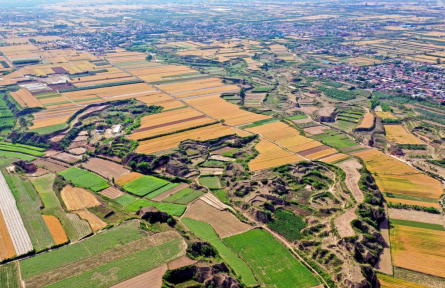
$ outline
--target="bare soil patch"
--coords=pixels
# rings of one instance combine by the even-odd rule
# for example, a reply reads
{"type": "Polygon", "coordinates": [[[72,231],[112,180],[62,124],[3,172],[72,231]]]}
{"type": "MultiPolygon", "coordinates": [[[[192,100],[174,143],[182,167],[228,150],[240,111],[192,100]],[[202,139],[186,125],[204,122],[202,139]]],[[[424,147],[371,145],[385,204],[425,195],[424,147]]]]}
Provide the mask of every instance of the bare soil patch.
{"type": "Polygon", "coordinates": [[[31,173],[30,173],[25,174],[29,177],[37,177],[42,176],[49,173],[50,171],[43,168],[39,168],[35,171],[37,172],[31,173]]]}
{"type": "Polygon", "coordinates": [[[130,288],[128,287],[135,288],[160,288],[162,285],[162,278],[167,270],[167,265],[163,264],[157,268],[143,274],[137,276],[121,283],[113,286],[110,288],[130,288]]]}
{"type": "Polygon", "coordinates": [[[193,260],[185,256],[168,263],[168,269],[171,270],[172,270],[187,266],[194,264],[198,261],[194,260],[193,260]]]}
{"type": "Polygon", "coordinates": [[[444,225],[444,220],[442,215],[440,214],[433,214],[421,211],[410,210],[400,209],[389,208],[389,214],[390,218],[394,219],[420,222],[433,224],[444,225]]]}
{"type": "Polygon", "coordinates": [[[313,135],[323,134],[324,132],[327,128],[328,127],[323,126],[319,125],[321,126],[317,126],[306,128],[303,130],[307,133],[309,133],[313,135]]]}
{"type": "Polygon", "coordinates": [[[222,175],[224,170],[223,168],[200,168],[201,174],[202,175],[222,175]]]}
{"type": "MultiPolygon", "coordinates": [[[[393,274],[393,270],[391,254],[389,228],[389,222],[387,216],[386,216],[384,220],[380,223],[379,228],[385,242],[383,246],[383,250],[380,256],[379,262],[376,264],[375,268],[379,271],[386,274],[391,275],[393,274]]],[[[388,215],[387,210],[386,206],[385,205],[386,215],[388,215]]]]}
{"type": "Polygon", "coordinates": [[[109,161],[98,158],[90,158],[87,162],[83,163],[83,167],[100,175],[104,177],[105,178],[110,179],[114,178],[116,179],[121,177],[129,173],[130,173],[130,171],[121,165],[114,162],[109,161]]]}
{"type": "Polygon", "coordinates": [[[86,153],[87,149],[83,147],[78,147],[76,148],[75,148],[68,150],[69,153],[75,155],[81,155],[86,153]]]}
{"type": "Polygon", "coordinates": [[[86,208],[98,206],[101,204],[98,200],[93,194],[86,190],[82,188],[74,187],[68,185],[63,188],[61,192],[62,198],[68,210],[80,210],[86,208]]]}
{"type": "Polygon", "coordinates": [[[107,226],[107,223],[103,221],[96,215],[85,209],[84,210],[72,211],[77,214],[78,214],[80,218],[86,220],[90,225],[90,226],[94,232],[95,232],[107,226]]]}
{"type": "Polygon", "coordinates": [[[31,162],[37,166],[42,167],[43,167],[48,170],[55,172],[59,172],[63,171],[67,169],[66,164],[61,165],[56,163],[52,162],[42,159],[37,159],[31,162]]]}
{"type": "Polygon", "coordinates": [[[219,155],[233,150],[236,148],[228,147],[224,147],[216,150],[214,150],[210,153],[213,155],[215,154],[219,155]]]}
{"type": "Polygon", "coordinates": [[[123,195],[124,193],[118,189],[114,187],[109,187],[104,190],[103,190],[98,193],[106,197],[111,199],[115,199],[123,195]]]}
{"type": "Polygon", "coordinates": [[[177,186],[172,189],[165,192],[157,196],[152,199],[154,201],[161,201],[173,194],[174,194],[179,191],[185,188],[190,187],[188,185],[183,183],[177,186]]]}
{"type": "Polygon", "coordinates": [[[74,155],[67,153],[63,152],[52,156],[51,157],[66,163],[75,163],[81,160],[82,158],[82,156],[74,155]]]}
{"type": "Polygon", "coordinates": [[[334,222],[338,232],[342,238],[354,236],[355,235],[355,231],[353,229],[351,225],[351,221],[357,218],[357,215],[355,214],[356,208],[352,208],[336,218],[334,222]]]}
{"type": "Polygon", "coordinates": [[[220,211],[200,200],[193,203],[187,210],[183,217],[189,218],[206,222],[210,224],[215,230],[218,235],[223,238],[226,237],[244,232],[250,229],[250,226],[242,222],[232,214],[227,211],[220,211]]]}

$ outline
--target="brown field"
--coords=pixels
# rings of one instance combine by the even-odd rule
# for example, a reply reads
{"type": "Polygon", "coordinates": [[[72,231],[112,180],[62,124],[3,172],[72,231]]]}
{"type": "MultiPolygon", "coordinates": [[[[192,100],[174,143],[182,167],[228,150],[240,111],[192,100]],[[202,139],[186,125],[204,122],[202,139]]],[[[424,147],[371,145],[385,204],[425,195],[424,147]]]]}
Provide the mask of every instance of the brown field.
{"type": "Polygon", "coordinates": [[[17,255],[15,249],[15,248],[10,235],[1,211],[0,209],[0,259],[2,260],[6,259],[11,258],[17,255]]]}
{"type": "Polygon", "coordinates": [[[166,271],[167,273],[167,265],[163,264],[157,268],[145,273],[125,281],[119,284],[113,286],[110,288],[130,288],[128,287],[135,288],[158,288],[162,286],[162,278],[166,271]]]}
{"type": "Polygon", "coordinates": [[[386,135],[386,136],[388,140],[397,144],[420,144],[420,145],[424,144],[421,140],[416,137],[408,132],[406,130],[403,125],[385,125],[386,135]]]}
{"type": "Polygon", "coordinates": [[[200,128],[190,130],[183,132],[177,133],[170,135],[160,137],[153,139],[141,141],[139,146],[137,147],[136,152],[141,153],[149,154],[177,147],[182,141],[189,139],[201,141],[218,138],[223,136],[235,134],[233,130],[228,127],[221,124],[216,124],[200,128]]]}
{"type": "Polygon", "coordinates": [[[166,198],[176,193],[185,188],[190,187],[188,186],[190,185],[183,183],[179,185],[159,195],[158,195],[151,200],[160,202],[166,198]]]}
{"type": "Polygon", "coordinates": [[[130,172],[130,173],[118,178],[115,180],[115,184],[119,186],[122,186],[139,178],[143,176],[144,175],[136,172],[130,172]]]}
{"type": "Polygon", "coordinates": [[[56,245],[59,245],[67,242],[68,240],[67,236],[59,220],[59,219],[54,216],[46,215],[42,215],[43,218],[46,224],[47,225],[56,245]]]}
{"type": "Polygon", "coordinates": [[[31,162],[38,166],[43,167],[48,170],[55,172],[59,172],[63,171],[67,169],[68,168],[63,165],[59,164],[44,160],[45,159],[37,159],[31,162]]]}
{"type": "Polygon", "coordinates": [[[240,109],[237,105],[229,103],[216,94],[212,96],[208,96],[190,99],[185,100],[188,104],[194,107],[213,118],[219,120],[224,119],[228,125],[235,126],[249,123],[270,118],[270,116],[256,114],[240,109]]]}
{"type": "Polygon", "coordinates": [[[105,160],[98,158],[88,158],[90,159],[86,162],[82,163],[83,167],[100,175],[107,179],[111,179],[114,178],[116,179],[121,177],[131,172],[129,170],[125,168],[120,164],[111,161],[105,160]]]}
{"type": "Polygon", "coordinates": [[[43,106],[35,96],[34,96],[26,89],[23,88],[15,92],[10,92],[10,94],[17,102],[20,106],[24,108],[29,107],[29,108],[36,107],[43,107],[43,106]]]}
{"type": "Polygon", "coordinates": [[[410,282],[387,275],[382,274],[378,274],[378,278],[380,282],[381,286],[381,288],[427,288],[428,286],[421,285],[416,283],[410,282]]]}
{"type": "MultiPolygon", "coordinates": [[[[307,157],[309,159],[314,160],[318,160],[318,159],[334,155],[338,153],[339,152],[335,149],[333,148],[329,148],[318,152],[304,156],[307,157]]],[[[323,146],[326,147],[328,146],[323,146]]]]}
{"type": "Polygon", "coordinates": [[[98,206],[101,204],[98,200],[93,194],[86,190],[82,188],[74,187],[68,185],[63,188],[61,195],[67,209],[71,211],[76,210],[98,206]]]}
{"type": "Polygon", "coordinates": [[[174,110],[162,113],[146,116],[141,119],[141,127],[134,131],[129,137],[130,139],[137,140],[178,131],[214,122],[214,120],[191,108],[184,108],[182,109],[174,110]]]}
{"type": "Polygon", "coordinates": [[[231,213],[227,211],[221,211],[215,208],[200,200],[196,201],[188,208],[183,216],[189,218],[206,222],[212,226],[215,230],[218,235],[222,238],[241,233],[246,231],[250,229],[250,226],[242,222],[231,213]]]}
{"type": "Polygon", "coordinates": [[[93,231],[95,232],[107,226],[107,223],[102,220],[97,216],[86,209],[82,210],[73,211],[73,212],[79,215],[80,218],[86,220],[90,225],[93,231]]]}
{"type": "Polygon", "coordinates": [[[186,256],[185,256],[168,263],[168,266],[169,270],[172,270],[195,264],[198,261],[190,259],[186,256]]]}
{"type": "Polygon", "coordinates": [[[394,266],[395,266],[439,277],[445,277],[445,254],[445,232],[428,229],[411,227],[399,225],[394,225],[394,227],[391,231],[391,252],[394,266]]]}
{"type": "Polygon", "coordinates": [[[381,191],[385,193],[390,193],[435,199],[438,199],[444,193],[440,182],[412,168],[406,164],[391,157],[375,149],[370,150],[354,153],[354,155],[360,157],[365,163],[367,168],[373,175],[381,191]]]}
{"type": "Polygon", "coordinates": [[[249,162],[249,169],[252,171],[260,170],[283,165],[291,163],[298,162],[304,160],[304,159],[298,156],[284,150],[278,146],[264,139],[260,139],[260,141],[255,147],[260,154],[249,162]]]}
{"type": "Polygon", "coordinates": [[[111,199],[115,199],[123,195],[124,193],[120,191],[120,190],[114,187],[109,187],[105,189],[100,191],[99,194],[100,194],[106,197],[111,199]]]}
{"type": "Polygon", "coordinates": [[[357,128],[368,129],[372,128],[374,124],[375,118],[373,114],[369,112],[365,114],[360,124],[357,128]]]}
{"type": "Polygon", "coordinates": [[[427,212],[411,210],[389,208],[388,211],[389,215],[391,219],[396,219],[412,221],[420,222],[425,223],[435,224],[444,226],[444,221],[441,214],[432,214],[427,212]]]}

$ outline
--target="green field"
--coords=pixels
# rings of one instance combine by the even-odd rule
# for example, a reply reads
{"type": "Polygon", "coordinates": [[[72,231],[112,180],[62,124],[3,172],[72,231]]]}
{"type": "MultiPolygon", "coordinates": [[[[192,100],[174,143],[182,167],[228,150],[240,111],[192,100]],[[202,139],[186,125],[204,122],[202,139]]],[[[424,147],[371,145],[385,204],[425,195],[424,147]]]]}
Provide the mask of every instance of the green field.
{"type": "Polygon", "coordinates": [[[405,220],[394,219],[390,219],[390,223],[395,225],[399,225],[412,227],[428,229],[433,230],[441,231],[445,231],[445,229],[443,225],[433,224],[420,222],[405,220]]]}
{"type": "Polygon", "coordinates": [[[85,272],[79,275],[74,276],[48,286],[46,287],[61,288],[94,287],[108,287],[146,272],[155,268],[165,262],[175,259],[182,252],[182,238],[178,238],[166,243],[140,251],[85,272]],[[111,270],[112,272],[113,277],[109,277],[111,270]]]}
{"type": "Polygon", "coordinates": [[[293,288],[298,287],[310,287],[319,285],[318,281],[291,253],[291,252],[270,234],[262,229],[254,229],[241,234],[225,238],[224,241],[232,250],[238,253],[252,268],[259,281],[267,287],[293,288]]]}
{"type": "Polygon", "coordinates": [[[329,123],[327,124],[336,127],[341,130],[349,132],[353,130],[357,125],[356,123],[352,123],[352,122],[337,120],[339,121],[337,121],[333,123],[329,123]]]}
{"type": "Polygon", "coordinates": [[[125,206],[135,201],[136,201],[137,198],[133,196],[126,194],[125,194],[113,200],[117,203],[122,206],[125,206]]]}
{"type": "Polygon", "coordinates": [[[19,288],[21,287],[19,278],[19,274],[17,262],[11,262],[0,266],[0,287],[11,288],[19,288]]]}
{"type": "Polygon", "coordinates": [[[355,146],[358,144],[345,135],[341,134],[338,132],[334,130],[328,129],[330,130],[325,130],[325,133],[321,134],[315,135],[311,138],[313,138],[322,142],[323,144],[328,145],[337,149],[343,149],[355,146]]]}
{"type": "Polygon", "coordinates": [[[107,181],[101,177],[91,172],[74,167],[66,170],[58,173],[66,180],[70,181],[74,186],[86,188],[91,190],[97,192],[104,189],[110,187],[107,181]]]}
{"type": "Polygon", "coordinates": [[[56,131],[60,130],[66,127],[68,125],[64,123],[60,124],[58,124],[50,126],[34,129],[33,129],[29,131],[34,132],[40,134],[47,134],[52,133],[56,131]]]}
{"type": "Polygon", "coordinates": [[[54,240],[40,212],[40,198],[29,180],[22,178],[16,174],[10,174],[2,170],[4,176],[16,201],[18,209],[23,220],[24,225],[30,237],[33,246],[36,251],[41,251],[54,245],[54,240]]]}
{"type": "Polygon", "coordinates": [[[300,218],[293,213],[289,211],[277,210],[273,216],[273,220],[267,224],[271,229],[282,235],[289,241],[293,242],[293,241],[301,239],[303,235],[299,232],[308,225],[300,218]]]}
{"type": "Polygon", "coordinates": [[[36,157],[20,153],[13,152],[3,151],[0,150],[0,157],[14,158],[21,159],[27,161],[32,161],[36,159],[36,157]]]}
{"type": "Polygon", "coordinates": [[[37,147],[19,144],[14,144],[6,142],[0,142],[0,151],[11,152],[26,154],[37,157],[43,156],[44,155],[43,151],[46,150],[38,147],[37,147]]]}
{"type": "Polygon", "coordinates": [[[251,270],[247,264],[227,247],[214,230],[208,223],[188,218],[182,218],[181,221],[196,235],[206,241],[207,241],[216,248],[221,256],[230,267],[234,270],[237,275],[241,276],[243,282],[248,286],[254,286],[258,284],[251,270]]]}
{"type": "Polygon", "coordinates": [[[152,192],[145,196],[146,198],[151,199],[152,199],[157,196],[165,192],[170,190],[179,185],[180,184],[174,183],[170,183],[152,192]]]}
{"type": "Polygon", "coordinates": [[[228,199],[226,191],[219,189],[215,189],[211,191],[212,193],[218,197],[218,199],[224,203],[230,203],[229,198],[228,199]]]}
{"type": "Polygon", "coordinates": [[[73,241],[80,239],[86,236],[92,232],[89,224],[85,220],[81,220],[76,214],[72,214],[69,218],[61,207],[59,200],[56,195],[52,188],[55,177],[55,174],[49,174],[38,177],[30,178],[31,182],[38,193],[43,203],[44,207],[41,211],[42,214],[55,216],[59,219],[69,239],[73,241]]]}
{"type": "Polygon", "coordinates": [[[308,116],[303,114],[301,115],[297,115],[289,117],[287,117],[287,119],[292,120],[297,120],[306,119],[307,117],[308,116]]]}
{"type": "Polygon", "coordinates": [[[164,199],[163,202],[166,202],[180,204],[187,204],[190,202],[203,195],[204,193],[200,191],[191,189],[192,188],[184,188],[176,193],[164,199]]]}
{"type": "Polygon", "coordinates": [[[131,212],[135,212],[144,207],[151,206],[153,206],[160,210],[160,211],[165,212],[173,216],[175,216],[180,217],[185,211],[187,206],[183,205],[166,203],[162,203],[150,201],[143,199],[139,199],[134,202],[126,206],[125,209],[126,210],[131,212]]]}
{"type": "Polygon", "coordinates": [[[210,189],[217,189],[221,188],[221,185],[218,177],[214,176],[201,176],[199,179],[200,184],[210,189]]]}
{"type": "Polygon", "coordinates": [[[143,176],[123,186],[123,189],[133,194],[141,197],[146,195],[170,183],[168,181],[151,176],[143,176]]]}
{"type": "Polygon", "coordinates": [[[437,203],[438,201],[439,200],[435,199],[420,197],[416,197],[405,195],[389,193],[384,193],[384,196],[388,198],[392,198],[409,200],[425,202],[430,203],[437,203]]]}
{"type": "Polygon", "coordinates": [[[48,253],[39,254],[37,256],[20,261],[21,272],[23,279],[28,279],[34,276],[53,270],[62,266],[88,257],[94,255],[101,253],[107,250],[115,248],[141,238],[146,234],[139,229],[139,225],[137,221],[130,221],[109,230],[87,239],[87,240],[59,248],[48,253]]]}

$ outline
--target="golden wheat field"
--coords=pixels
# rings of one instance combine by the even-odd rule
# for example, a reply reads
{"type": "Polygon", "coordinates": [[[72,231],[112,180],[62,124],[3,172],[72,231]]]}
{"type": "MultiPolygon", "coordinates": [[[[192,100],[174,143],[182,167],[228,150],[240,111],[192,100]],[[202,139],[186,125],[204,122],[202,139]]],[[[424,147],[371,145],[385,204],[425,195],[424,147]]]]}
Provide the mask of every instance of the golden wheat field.
{"type": "Polygon", "coordinates": [[[375,112],[377,116],[383,119],[395,119],[397,118],[393,116],[391,112],[387,111],[388,112],[379,111],[377,111],[375,112]]]}
{"type": "Polygon", "coordinates": [[[304,159],[287,151],[284,150],[278,146],[264,139],[260,139],[260,141],[255,147],[259,154],[253,159],[248,163],[250,171],[255,171],[269,168],[287,164],[304,160],[304,159]]]}
{"type": "Polygon", "coordinates": [[[355,153],[354,155],[361,158],[365,163],[367,168],[373,175],[381,191],[385,193],[391,193],[410,196],[437,199],[444,193],[440,182],[418,171],[404,163],[375,149],[355,153]]]}
{"type": "Polygon", "coordinates": [[[158,152],[164,150],[171,149],[177,147],[182,141],[190,139],[195,140],[204,141],[228,135],[233,135],[236,133],[228,127],[221,124],[215,124],[195,129],[177,133],[148,140],[141,141],[135,152],[149,154],[158,152]]]}
{"type": "Polygon", "coordinates": [[[31,94],[32,93],[27,90],[23,88],[15,92],[10,92],[10,94],[18,104],[22,107],[31,107],[29,108],[36,107],[43,107],[43,106],[36,97],[31,94]]]}
{"type": "Polygon", "coordinates": [[[408,132],[402,125],[385,125],[386,135],[386,136],[388,140],[397,144],[420,144],[420,145],[424,144],[421,140],[416,137],[408,132]]]}
{"type": "Polygon", "coordinates": [[[217,87],[221,86],[225,86],[225,84],[221,82],[221,79],[217,78],[206,78],[208,79],[203,79],[197,80],[187,81],[176,83],[160,85],[158,85],[158,88],[168,93],[175,95],[178,93],[190,91],[196,91],[202,89],[217,87]]]}
{"type": "Polygon", "coordinates": [[[426,288],[429,286],[426,286],[411,282],[396,278],[393,277],[388,275],[382,274],[378,274],[378,278],[380,282],[381,288],[426,288]]]}
{"type": "Polygon", "coordinates": [[[369,129],[373,127],[375,118],[373,114],[369,112],[365,114],[360,124],[357,128],[368,129],[369,129]]]}
{"type": "Polygon", "coordinates": [[[227,124],[231,126],[236,126],[253,122],[268,119],[272,117],[256,114],[240,109],[237,105],[229,103],[217,95],[212,96],[207,96],[198,98],[188,99],[184,101],[189,104],[189,105],[218,120],[224,119],[227,124]]]}
{"type": "Polygon", "coordinates": [[[391,237],[391,252],[394,266],[440,277],[445,277],[445,254],[445,231],[440,231],[399,225],[395,225],[391,230],[390,239],[391,237]]]}

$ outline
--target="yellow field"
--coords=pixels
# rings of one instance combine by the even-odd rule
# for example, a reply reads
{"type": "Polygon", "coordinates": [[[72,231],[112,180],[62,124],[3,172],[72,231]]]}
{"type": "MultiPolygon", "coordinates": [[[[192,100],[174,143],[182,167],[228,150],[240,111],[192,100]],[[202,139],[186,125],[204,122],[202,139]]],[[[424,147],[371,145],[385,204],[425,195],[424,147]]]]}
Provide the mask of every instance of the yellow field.
{"type": "Polygon", "coordinates": [[[164,91],[171,94],[175,95],[175,93],[187,92],[188,91],[193,91],[201,89],[211,88],[215,87],[224,86],[226,85],[220,81],[222,80],[218,78],[206,78],[208,79],[203,79],[176,83],[160,85],[157,87],[164,91]]]}
{"type": "Polygon", "coordinates": [[[385,125],[386,135],[386,137],[388,140],[397,144],[420,144],[420,145],[424,144],[422,141],[413,135],[409,133],[405,130],[404,126],[400,125],[385,125]]]}
{"type": "Polygon", "coordinates": [[[377,116],[383,119],[396,119],[396,117],[391,114],[393,113],[389,112],[385,112],[381,111],[379,112],[377,111],[375,112],[377,116]]]}
{"type": "Polygon", "coordinates": [[[328,163],[335,163],[350,157],[349,155],[341,153],[338,153],[338,154],[321,159],[319,160],[328,163]]]}
{"type": "Polygon", "coordinates": [[[229,103],[216,94],[212,96],[208,96],[197,98],[189,99],[185,100],[188,104],[196,108],[201,111],[218,120],[224,119],[228,125],[235,126],[271,118],[268,116],[253,113],[240,109],[237,105],[229,103]]]}
{"type": "Polygon", "coordinates": [[[133,140],[137,140],[158,135],[170,133],[214,122],[214,120],[191,108],[184,108],[182,109],[174,110],[162,113],[146,116],[141,119],[141,126],[128,137],[133,140]]]}
{"type": "Polygon", "coordinates": [[[162,66],[146,67],[142,68],[128,69],[127,71],[134,75],[138,76],[141,79],[148,82],[152,82],[164,80],[169,77],[185,74],[195,73],[199,73],[199,72],[190,68],[186,66],[172,65],[160,65],[162,66]]]}
{"type": "Polygon", "coordinates": [[[365,114],[360,124],[357,128],[368,129],[369,129],[373,127],[375,118],[373,114],[369,112],[365,114]]]}
{"type": "Polygon", "coordinates": [[[149,154],[158,152],[164,150],[171,149],[177,147],[182,141],[190,139],[195,140],[204,141],[228,135],[232,135],[236,133],[228,127],[221,124],[217,124],[208,126],[174,134],[143,141],[141,141],[135,152],[149,154]]]}
{"type": "Polygon", "coordinates": [[[96,96],[102,98],[112,97],[115,101],[120,96],[130,96],[134,97],[143,96],[142,94],[150,91],[156,91],[153,87],[145,83],[138,83],[136,84],[131,84],[119,86],[100,88],[85,90],[69,92],[63,93],[64,96],[71,100],[78,100],[78,99],[95,97],[96,96]]]}
{"type": "Polygon", "coordinates": [[[385,193],[389,193],[434,199],[439,199],[443,192],[442,186],[440,182],[393,158],[375,149],[355,153],[354,155],[360,157],[365,163],[367,168],[373,175],[381,191],[385,193]]]}
{"type": "Polygon", "coordinates": [[[284,150],[278,146],[264,139],[260,139],[260,141],[255,147],[259,154],[259,155],[249,162],[249,168],[251,171],[255,171],[269,168],[287,164],[304,160],[304,159],[298,156],[284,150]]]}
{"type": "Polygon", "coordinates": [[[32,93],[27,90],[23,88],[15,92],[10,92],[10,94],[19,105],[24,108],[31,107],[29,108],[36,107],[43,107],[43,106],[36,97],[31,94],[32,93]]]}
{"type": "Polygon", "coordinates": [[[150,92],[152,93],[147,93],[141,96],[138,95],[136,99],[143,102],[148,105],[153,105],[160,106],[164,107],[164,110],[167,110],[182,107],[186,105],[183,103],[171,97],[164,93],[160,92],[150,92]]]}
{"type": "Polygon", "coordinates": [[[222,87],[214,87],[195,90],[184,92],[174,94],[175,97],[180,98],[203,95],[212,94],[233,93],[238,93],[240,89],[239,88],[238,86],[232,85],[226,85],[222,87]]]}
{"type": "Polygon", "coordinates": [[[145,175],[135,172],[130,172],[130,173],[118,178],[118,179],[115,180],[115,184],[119,186],[122,186],[128,183],[138,179],[145,175]]]}
{"type": "Polygon", "coordinates": [[[428,286],[421,285],[416,283],[410,282],[390,276],[382,274],[378,274],[378,278],[380,282],[381,286],[381,288],[427,288],[428,286]]]}
{"type": "Polygon", "coordinates": [[[385,197],[386,201],[391,203],[396,204],[401,203],[399,204],[415,205],[425,207],[432,207],[441,210],[441,205],[438,203],[440,202],[434,203],[420,201],[410,200],[397,198],[385,197]]]}
{"type": "Polygon", "coordinates": [[[338,152],[337,150],[333,148],[329,148],[329,149],[322,150],[322,151],[307,155],[306,158],[313,160],[318,160],[318,159],[337,154],[338,152]]]}
{"type": "Polygon", "coordinates": [[[445,277],[445,254],[445,232],[428,229],[398,225],[394,225],[394,227],[391,231],[391,252],[394,266],[440,277],[445,277]]]}
{"type": "Polygon", "coordinates": [[[147,54],[138,52],[131,52],[127,51],[123,50],[125,51],[118,51],[115,53],[108,53],[106,54],[106,58],[109,62],[114,64],[116,63],[131,62],[144,61],[147,56],[147,54]]]}

